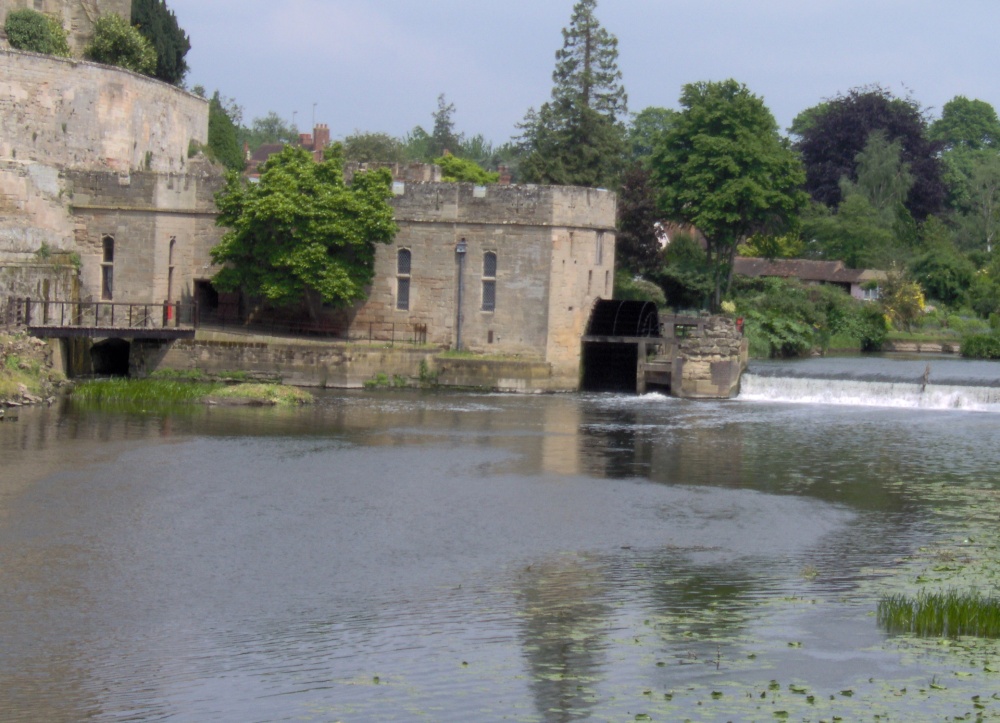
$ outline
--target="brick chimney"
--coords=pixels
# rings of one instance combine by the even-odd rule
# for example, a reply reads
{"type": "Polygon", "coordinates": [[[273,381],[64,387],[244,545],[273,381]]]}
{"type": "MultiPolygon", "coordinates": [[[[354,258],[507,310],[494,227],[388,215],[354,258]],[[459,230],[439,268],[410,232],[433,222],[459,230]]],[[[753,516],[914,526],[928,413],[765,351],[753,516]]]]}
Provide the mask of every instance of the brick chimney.
{"type": "Polygon", "coordinates": [[[327,124],[317,124],[314,129],[314,150],[321,151],[330,145],[330,131],[327,124]]]}
{"type": "Polygon", "coordinates": [[[498,184],[503,185],[510,185],[512,180],[512,176],[507,166],[505,165],[500,165],[498,168],[498,172],[499,176],[498,180],[498,184]]]}

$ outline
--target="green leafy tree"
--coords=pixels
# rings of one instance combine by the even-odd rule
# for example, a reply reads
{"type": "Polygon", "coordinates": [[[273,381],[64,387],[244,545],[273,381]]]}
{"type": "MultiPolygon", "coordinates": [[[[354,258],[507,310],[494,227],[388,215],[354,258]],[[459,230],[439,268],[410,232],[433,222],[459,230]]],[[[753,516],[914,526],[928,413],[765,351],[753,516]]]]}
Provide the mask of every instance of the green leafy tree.
{"type": "Polygon", "coordinates": [[[892,250],[896,247],[896,234],[863,194],[856,193],[850,195],[841,202],[835,214],[821,204],[813,203],[802,217],[802,235],[815,245],[808,254],[813,257],[843,260],[850,268],[879,268],[885,266],[893,256],[892,250]]]}
{"type": "Polygon", "coordinates": [[[520,171],[527,181],[567,185],[610,186],[619,175],[625,148],[625,129],[622,122],[627,114],[627,97],[621,82],[622,77],[617,65],[618,39],[601,26],[595,16],[596,0],[580,0],[574,7],[569,27],[563,30],[564,45],[556,54],[552,98],[536,112],[531,108],[521,124],[521,145],[525,153],[520,171]]]}
{"type": "Polygon", "coordinates": [[[274,111],[271,111],[263,117],[254,118],[248,128],[241,128],[239,141],[241,145],[246,144],[251,152],[255,152],[261,145],[278,143],[289,144],[297,142],[299,137],[299,132],[296,126],[288,123],[274,111]]]}
{"type": "Polygon", "coordinates": [[[898,267],[893,267],[888,270],[886,279],[880,286],[880,302],[886,314],[896,327],[911,331],[913,324],[923,312],[925,307],[925,297],[920,284],[915,281],[902,269],[898,267]]]}
{"type": "Polygon", "coordinates": [[[175,85],[181,84],[188,69],[185,57],[191,47],[189,37],[179,26],[175,15],[167,6],[165,0],[132,0],[131,13],[131,22],[152,45],[157,55],[156,69],[153,74],[156,78],[175,85]]]}
{"type": "Polygon", "coordinates": [[[957,96],[943,105],[941,118],[933,122],[928,130],[930,138],[941,143],[946,152],[958,148],[977,150],[1000,147],[1000,119],[992,105],[984,101],[967,98],[963,96],[957,96]]]}
{"type": "Polygon", "coordinates": [[[442,168],[442,180],[446,182],[466,182],[482,185],[496,183],[500,177],[498,173],[486,171],[472,160],[460,158],[449,153],[441,157],[434,159],[434,163],[442,168]]]}
{"type": "Polygon", "coordinates": [[[761,99],[735,80],[703,82],[685,85],[680,100],[682,109],[654,152],[652,162],[655,183],[661,189],[661,207],[668,219],[694,225],[707,240],[707,263],[712,271],[714,286],[711,307],[717,309],[731,282],[733,260],[738,246],[755,234],[778,232],[793,223],[808,199],[800,189],[804,179],[802,166],[795,155],[779,135],[774,118],[761,99]]]}
{"type": "Polygon", "coordinates": [[[648,165],[658,139],[670,126],[676,113],[674,110],[657,107],[647,107],[635,115],[627,131],[627,151],[632,162],[648,165]]]}
{"type": "Polygon", "coordinates": [[[960,245],[966,250],[992,252],[1000,233],[1000,151],[991,148],[975,150],[959,147],[946,152],[944,157],[951,194],[951,201],[955,214],[955,220],[959,230],[960,245]]]}
{"type": "Polygon", "coordinates": [[[238,130],[237,125],[227,110],[220,93],[216,91],[210,101],[209,107],[208,146],[211,156],[229,169],[237,171],[242,171],[245,165],[245,158],[238,137],[238,130]]]}
{"type": "Polygon", "coordinates": [[[689,309],[704,308],[711,297],[714,287],[714,280],[711,268],[707,262],[706,253],[692,234],[681,232],[677,232],[672,235],[669,243],[660,255],[660,264],[649,275],[663,290],[668,304],[678,309],[689,309]]]}
{"type": "Polygon", "coordinates": [[[403,138],[403,143],[407,159],[416,162],[429,162],[435,155],[433,152],[433,138],[420,126],[416,126],[403,138]]]}
{"type": "Polygon", "coordinates": [[[391,196],[391,175],[386,168],[356,174],[350,187],[344,183],[341,146],[335,143],[326,150],[324,160],[318,164],[307,150],[288,145],[262,165],[259,183],[250,183],[231,172],[224,189],[217,195],[218,223],[228,229],[212,252],[214,263],[226,265],[212,281],[222,291],[240,290],[280,307],[305,303],[311,317],[316,318],[321,304],[346,305],[364,297],[374,274],[375,244],[391,242],[397,230],[389,200],[391,196]]]}
{"type": "Polygon", "coordinates": [[[345,137],[342,143],[345,161],[401,163],[407,160],[405,149],[402,142],[389,134],[380,132],[357,132],[345,137]]]}
{"type": "Polygon", "coordinates": [[[95,24],[94,40],[83,52],[86,58],[95,62],[118,66],[144,75],[153,75],[156,69],[157,57],[154,47],[138,30],[116,14],[112,13],[99,17],[95,24]]]}
{"type": "Polygon", "coordinates": [[[31,9],[20,9],[9,12],[4,24],[4,29],[11,47],[15,49],[69,58],[70,52],[66,32],[61,23],[56,17],[44,14],[31,9]]]}
{"type": "Polygon", "coordinates": [[[889,141],[884,130],[879,129],[870,134],[863,149],[856,158],[856,180],[853,181],[846,177],[841,178],[841,197],[846,198],[853,194],[860,194],[867,200],[876,213],[890,225],[905,208],[905,201],[914,182],[909,163],[904,162],[901,157],[902,147],[900,140],[889,141]]]}
{"type": "Polygon", "coordinates": [[[800,258],[806,253],[806,247],[800,235],[793,233],[785,234],[756,234],[750,237],[746,242],[738,247],[738,254],[742,256],[765,258],[771,260],[782,258],[800,258]]]}

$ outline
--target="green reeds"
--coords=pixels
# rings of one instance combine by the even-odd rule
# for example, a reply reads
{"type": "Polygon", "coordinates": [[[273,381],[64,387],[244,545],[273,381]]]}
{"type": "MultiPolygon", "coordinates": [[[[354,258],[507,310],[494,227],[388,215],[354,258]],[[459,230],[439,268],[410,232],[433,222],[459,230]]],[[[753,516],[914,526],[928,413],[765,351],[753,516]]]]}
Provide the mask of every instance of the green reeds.
{"type": "Polygon", "coordinates": [[[143,379],[137,380],[117,378],[113,379],[89,381],[81,384],[74,389],[72,396],[73,400],[89,405],[108,407],[131,407],[135,406],[183,404],[200,402],[222,385],[184,381],[143,379]]]}
{"type": "Polygon", "coordinates": [[[121,410],[140,410],[156,407],[233,400],[245,403],[268,405],[294,405],[307,404],[313,400],[312,395],[300,389],[278,384],[231,384],[208,382],[183,381],[172,379],[110,379],[86,382],[75,388],[72,394],[73,401],[85,406],[121,410]]]}
{"type": "Polygon", "coordinates": [[[877,605],[877,619],[879,624],[892,634],[909,633],[925,637],[947,637],[970,636],[985,638],[1000,638],[1000,600],[993,596],[985,596],[976,591],[961,592],[953,590],[939,593],[919,592],[915,598],[901,594],[883,596],[877,605]]]}

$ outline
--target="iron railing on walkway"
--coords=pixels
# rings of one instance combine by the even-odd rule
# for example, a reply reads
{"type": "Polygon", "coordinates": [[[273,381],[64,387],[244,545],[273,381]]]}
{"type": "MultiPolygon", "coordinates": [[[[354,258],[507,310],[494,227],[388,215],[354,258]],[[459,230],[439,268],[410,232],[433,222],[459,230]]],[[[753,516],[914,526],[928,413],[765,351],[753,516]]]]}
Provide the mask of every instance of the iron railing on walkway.
{"type": "Polygon", "coordinates": [[[198,304],[175,302],[151,303],[136,303],[101,301],[68,301],[34,300],[28,297],[19,298],[9,297],[3,315],[4,321],[10,325],[38,328],[80,328],[115,331],[146,329],[170,329],[193,328],[198,326],[198,304]]]}

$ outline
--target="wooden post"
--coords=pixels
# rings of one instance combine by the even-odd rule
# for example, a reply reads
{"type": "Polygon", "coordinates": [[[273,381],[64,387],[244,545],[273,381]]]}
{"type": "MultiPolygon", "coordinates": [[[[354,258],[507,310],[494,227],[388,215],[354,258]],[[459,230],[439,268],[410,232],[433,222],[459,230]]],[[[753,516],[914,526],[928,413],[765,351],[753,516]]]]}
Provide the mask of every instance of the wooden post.
{"type": "Polygon", "coordinates": [[[25,297],[24,303],[25,305],[25,325],[30,327],[31,321],[31,301],[30,297],[25,297]]]}

